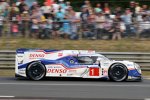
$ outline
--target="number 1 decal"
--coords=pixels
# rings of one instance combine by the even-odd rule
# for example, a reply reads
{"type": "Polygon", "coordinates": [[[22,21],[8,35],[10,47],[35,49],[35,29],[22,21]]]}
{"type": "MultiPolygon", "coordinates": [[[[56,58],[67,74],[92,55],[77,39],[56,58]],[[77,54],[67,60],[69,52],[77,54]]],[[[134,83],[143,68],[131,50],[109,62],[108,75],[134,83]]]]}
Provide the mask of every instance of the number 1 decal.
{"type": "Polygon", "coordinates": [[[90,68],[89,71],[89,76],[99,76],[99,68],[90,68]]]}

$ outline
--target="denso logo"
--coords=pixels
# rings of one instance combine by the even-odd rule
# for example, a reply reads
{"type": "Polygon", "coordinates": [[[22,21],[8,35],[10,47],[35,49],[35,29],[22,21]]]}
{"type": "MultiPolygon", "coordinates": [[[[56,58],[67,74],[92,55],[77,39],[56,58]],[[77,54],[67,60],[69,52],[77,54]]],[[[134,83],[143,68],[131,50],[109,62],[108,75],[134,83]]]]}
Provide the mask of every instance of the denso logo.
{"type": "Polygon", "coordinates": [[[48,69],[48,71],[47,69],[48,73],[66,73],[68,71],[65,69],[48,69]]]}
{"type": "Polygon", "coordinates": [[[45,57],[45,54],[30,54],[29,57],[32,58],[41,58],[45,57]]]}

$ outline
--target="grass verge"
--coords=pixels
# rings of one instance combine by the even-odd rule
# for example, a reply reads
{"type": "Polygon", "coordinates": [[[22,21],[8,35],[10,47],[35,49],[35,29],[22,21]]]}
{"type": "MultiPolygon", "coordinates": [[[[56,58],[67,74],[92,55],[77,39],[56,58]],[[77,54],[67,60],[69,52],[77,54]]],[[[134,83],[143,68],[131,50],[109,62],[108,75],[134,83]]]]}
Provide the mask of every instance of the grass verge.
{"type": "Polygon", "coordinates": [[[3,77],[14,77],[15,75],[15,70],[13,69],[0,69],[0,76],[3,77]]]}
{"type": "Polygon", "coordinates": [[[35,39],[17,38],[3,38],[1,39],[0,40],[0,44],[1,50],[16,50],[18,48],[33,48],[50,49],[75,49],[80,50],[78,49],[86,50],[86,49],[99,51],[108,52],[149,52],[150,48],[150,42],[149,40],[145,40],[129,39],[123,39],[118,41],[110,40],[75,40],[59,39],[51,40],[53,39],[45,40],[35,39]]]}

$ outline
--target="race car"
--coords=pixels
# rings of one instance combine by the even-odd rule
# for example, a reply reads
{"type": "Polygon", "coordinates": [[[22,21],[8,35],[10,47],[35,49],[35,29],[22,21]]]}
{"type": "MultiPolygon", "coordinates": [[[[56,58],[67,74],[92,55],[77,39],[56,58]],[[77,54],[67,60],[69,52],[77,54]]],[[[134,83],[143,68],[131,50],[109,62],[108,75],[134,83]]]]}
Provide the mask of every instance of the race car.
{"type": "Polygon", "coordinates": [[[15,71],[16,77],[26,77],[33,80],[40,80],[44,78],[45,77],[61,77],[80,78],[88,78],[103,79],[107,79],[112,81],[121,82],[119,81],[138,80],[138,81],[142,80],[142,78],[141,69],[139,65],[133,62],[129,61],[119,61],[111,60],[104,56],[92,50],[53,50],[33,49],[18,49],[17,51],[16,49],[16,54],[15,71]]]}

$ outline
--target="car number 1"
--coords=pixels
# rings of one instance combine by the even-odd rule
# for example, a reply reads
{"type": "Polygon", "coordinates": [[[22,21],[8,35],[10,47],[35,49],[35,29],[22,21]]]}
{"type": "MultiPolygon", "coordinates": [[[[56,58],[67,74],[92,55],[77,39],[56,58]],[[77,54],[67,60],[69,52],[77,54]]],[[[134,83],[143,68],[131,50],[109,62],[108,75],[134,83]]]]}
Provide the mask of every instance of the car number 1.
{"type": "Polygon", "coordinates": [[[99,76],[99,68],[89,68],[89,76],[99,76]]]}

